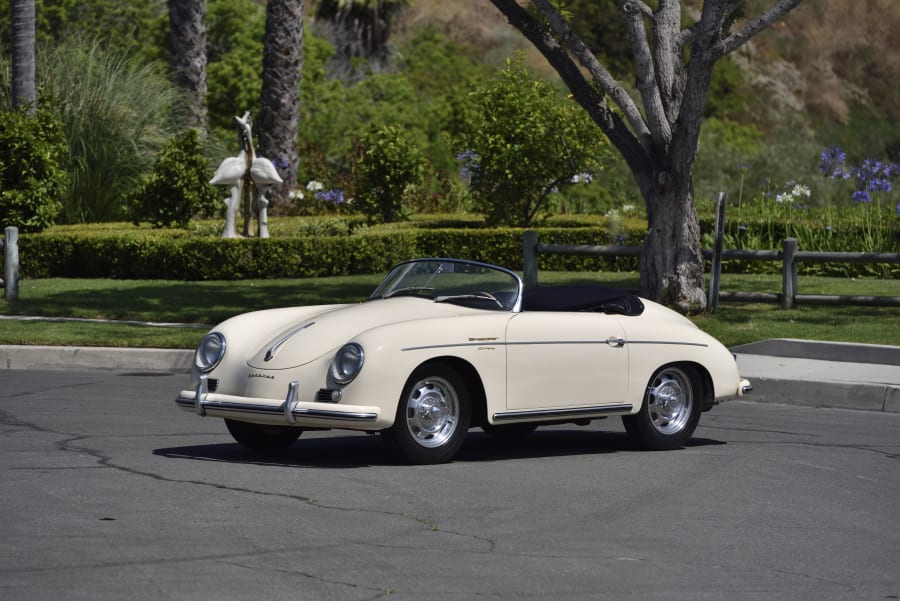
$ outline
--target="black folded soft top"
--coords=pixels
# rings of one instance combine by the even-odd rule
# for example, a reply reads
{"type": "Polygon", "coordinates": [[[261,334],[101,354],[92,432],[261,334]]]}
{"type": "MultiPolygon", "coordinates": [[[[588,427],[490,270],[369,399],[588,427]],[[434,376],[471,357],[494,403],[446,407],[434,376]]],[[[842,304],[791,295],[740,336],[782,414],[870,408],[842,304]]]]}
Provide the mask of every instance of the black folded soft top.
{"type": "Polygon", "coordinates": [[[635,316],[643,312],[644,306],[640,298],[632,292],[620,289],[595,285],[586,284],[582,285],[542,286],[526,289],[523,296],[523,311],[557,311],[566,312],[589,311],[635,316]]]}

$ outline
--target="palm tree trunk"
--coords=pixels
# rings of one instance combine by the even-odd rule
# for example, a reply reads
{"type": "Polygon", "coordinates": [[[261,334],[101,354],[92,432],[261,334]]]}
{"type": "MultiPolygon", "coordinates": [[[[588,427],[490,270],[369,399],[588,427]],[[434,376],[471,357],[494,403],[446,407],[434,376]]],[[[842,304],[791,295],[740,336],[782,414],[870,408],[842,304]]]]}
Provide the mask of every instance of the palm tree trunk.
{"type": "Polygon", "coordinates": [[[12,58],[12,107],[15,110],[25,106],[32,115],[36,107],[35,66],[36,62],[35,9],[35,0],[11,0],[12,58]]]}
{"type": "Polygon", "coordinates": [[[186,126],[198,129],[204,135],[207,131],[207,111],[205,102],[207,91],[206,64],[205,0],[169,0],[169,12],[171,31],[171,45],[173,65],[173,80],[184,93],[186,102],[186,126]]]}
{"type": "Polygon", "coordinates": [[[277,214],[287,201],[287,192],[296,186],[299,161],[297,150],[297,137],[300,106],[300,85],[303,63],[303,0],[269,0],[267,5],[266,28],[264,42],[263,73],[260,116],[258,130],[260,155],[272,161],[284,183],[274,187],[267,193],[273,212],[277,214]]]}

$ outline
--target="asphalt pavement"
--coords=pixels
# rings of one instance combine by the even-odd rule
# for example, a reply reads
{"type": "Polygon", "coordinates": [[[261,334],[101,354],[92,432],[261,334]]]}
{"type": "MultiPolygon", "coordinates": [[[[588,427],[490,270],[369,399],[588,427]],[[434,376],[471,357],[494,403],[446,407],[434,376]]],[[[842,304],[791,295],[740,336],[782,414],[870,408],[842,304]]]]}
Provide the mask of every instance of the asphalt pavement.
{"type": "MultiPolygon", "coordinates": [[[[785,339],[772,339],[733,348],[742,376],[751,380],[753,391],[745,400],[795,405],[900,413],[900,346],[869,345],[785,339]]],[[[0,369],[99,369],[130,372],[189,372],[193,354],[190,350],[0,345],[0,369]]]]}

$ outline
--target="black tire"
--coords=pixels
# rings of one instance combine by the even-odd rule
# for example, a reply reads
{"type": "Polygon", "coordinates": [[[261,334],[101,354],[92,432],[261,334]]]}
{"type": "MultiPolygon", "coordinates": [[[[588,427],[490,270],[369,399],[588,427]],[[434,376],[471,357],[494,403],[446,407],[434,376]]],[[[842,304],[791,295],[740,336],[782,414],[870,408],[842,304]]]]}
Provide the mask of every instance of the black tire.
{"type": "Polygon", "coordinates": [[[640,411],[634,415],[622,416],[623,424],[630,437],[640,445],[651,450],[669,450],[682,447],[691,437],[698,424],[702,409],[702,385],[695,371],[689,367],[670,365],[656,371],[648,383],[640,411]]]}
{"type": "Polygon", "coordinates": [[[297,427],[264,425],[227,419],[225,419],[226,426],[232,436],[240,445],[251,450],[261,452],[272,452],[283,451],[292,445],[302,433],[302,429],[297,427]]]}
{"type": "Polygon", "coordinates": [[[499,440],[519,440],[527,437],[537,429],[538,425],[533,423],[516,423],[512,424],[495,425],[487,424],[483,425],[482,428],[488,435],[499,440]]]}
{"type": "Polygon", "coordinates": [[[421,366],[413,372],[403,390],[398,405],[394,425],[382,433],[388,443],[401,453],[403,458],[410,463],[422,465],[447,462],[455,456],[465,440],[471,417],[471,406],[466,383],[453,368],[443,363],[433,363],[421,366]]]}

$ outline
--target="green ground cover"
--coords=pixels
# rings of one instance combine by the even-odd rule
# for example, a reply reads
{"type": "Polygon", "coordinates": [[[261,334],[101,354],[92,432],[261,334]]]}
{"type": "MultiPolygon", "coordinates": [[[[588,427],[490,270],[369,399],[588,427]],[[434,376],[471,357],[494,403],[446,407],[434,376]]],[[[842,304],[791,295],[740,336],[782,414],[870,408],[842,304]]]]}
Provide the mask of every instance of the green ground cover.
{"type": "MultiPolygon", "coordinates": [[[[363,301],[379,282],[381,275],[298,279],[190,282],[151,280],[67,279],[59,278],[24,280],[20,282],[20,300],[15,303],[0,302],[0,315],[152,322],[164,324],[151,326],[90,321],[12,320],[0,318],[0,344],[157,347],[162,348],[192,348],[211,324],[245,311],[275,307],[363,301]],[[189,327],[175,327],[169,324],[189,324],[189,327]]],[[[785,311],[773,304],[722,302],[718,314],[693,317],[696,324],[730,346],[772,338],[796,338],[894,345],[900,340],[900,307],[803,306],[785,311]]],[[[900,296],[900,280],[800,277],[798,290],[803,294],[822,294],[900,296]]],[[[540,272],[539,281],[544,284],[593,282],[622,287],[637,287],[639,277],[634,273],[596,273],[540,272]]],[[[779,292],[780,276],[726,274],[723,278],[722,291],[779,292]]]]}

